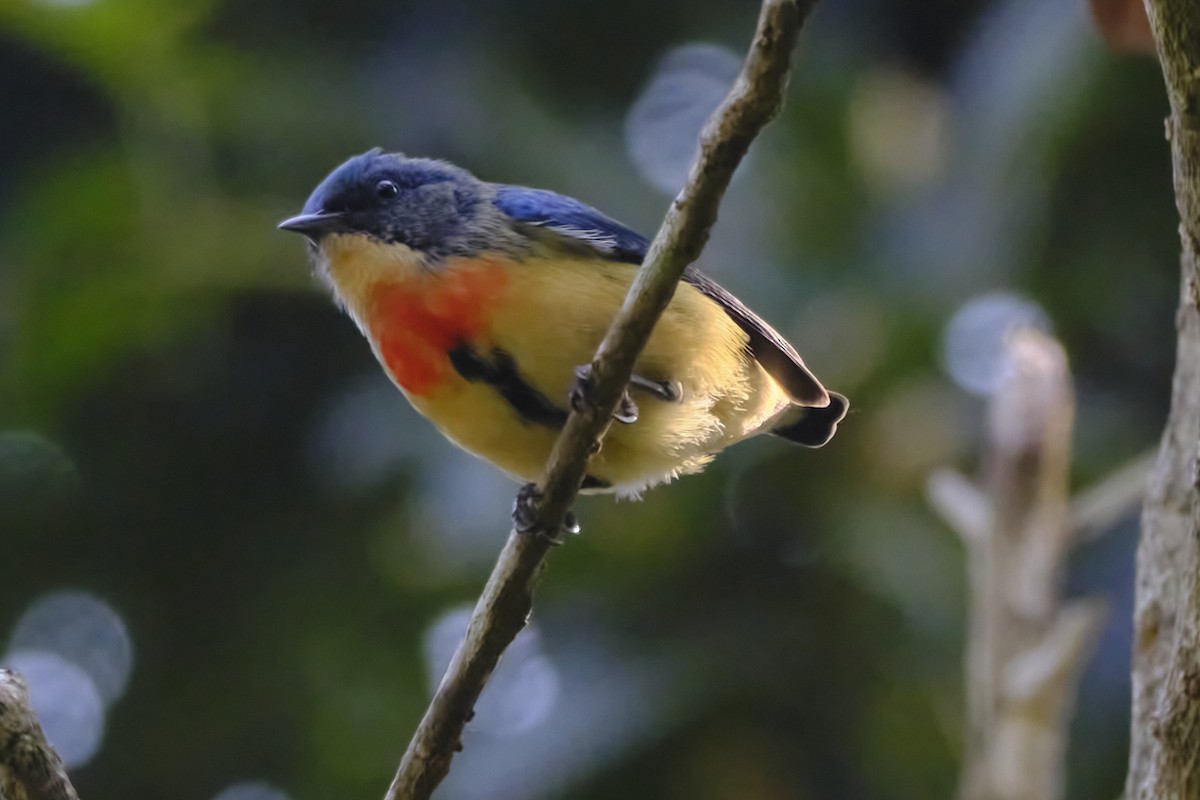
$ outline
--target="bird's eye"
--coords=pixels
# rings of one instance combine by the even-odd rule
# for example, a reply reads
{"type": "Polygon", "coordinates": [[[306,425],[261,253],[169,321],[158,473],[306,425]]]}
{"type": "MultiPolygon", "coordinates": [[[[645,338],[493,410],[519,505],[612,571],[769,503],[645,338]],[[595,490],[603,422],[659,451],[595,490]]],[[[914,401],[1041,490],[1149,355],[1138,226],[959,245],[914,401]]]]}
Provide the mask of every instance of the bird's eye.
{"type": "Polygon", "coordinates": [[[385,179],[378,182],[375,188],[376,193],[378,197],[385,200],[389,200],[394,198],[398,195],[399,191],[397,184],[390,180],[385,179]]]}

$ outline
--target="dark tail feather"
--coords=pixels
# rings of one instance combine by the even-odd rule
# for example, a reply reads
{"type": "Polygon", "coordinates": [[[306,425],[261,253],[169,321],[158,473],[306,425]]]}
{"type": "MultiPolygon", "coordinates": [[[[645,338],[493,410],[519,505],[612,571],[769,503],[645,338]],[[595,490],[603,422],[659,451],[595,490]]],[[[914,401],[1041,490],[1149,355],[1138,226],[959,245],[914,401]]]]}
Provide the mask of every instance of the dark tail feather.
{"type": "Polygon", "coordinates": [[[846,397],[830,391],[830,404],[824,408],[798,407],[781,418],[779,425],[769,432],[772,434],[807,447],[821,447],[829,441],[836,431],[838,423],[846,416],[849,405],[846,397]]]}

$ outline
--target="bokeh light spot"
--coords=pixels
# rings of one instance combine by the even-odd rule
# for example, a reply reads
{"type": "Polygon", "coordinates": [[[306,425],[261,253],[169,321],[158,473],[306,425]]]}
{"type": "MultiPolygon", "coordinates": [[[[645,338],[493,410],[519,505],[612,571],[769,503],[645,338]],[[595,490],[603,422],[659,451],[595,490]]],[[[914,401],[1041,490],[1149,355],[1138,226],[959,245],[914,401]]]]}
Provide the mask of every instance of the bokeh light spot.
{"type": "Polygon", "coordinates": [[[420,495],[414,509],[413,535],[420,538],[427,552],[444,566],[485,565],[494,560],[497,544],[501,542],[510,520],[510,508],[518,486],[491,465],[463,451],[444,447],[440,459],[429,465],[420,478],[420,495]]]}
{"type": "Polygon", "coordinates": [[[939,179],[944,172],[946,157],[950,153],[951,113],[946,93],[933,84],[899,70],[883,69],[871,73],[859,82],[851,96],[848,111],[848,127],[850,152],[868,185],[884,194],[927,186],[939,179]]]}
{"type": "Polygon", "coordinates": [[[21,674],[28,687],[31,705],[49,741],[69,769],[84,765],[97,753],[103,737],[105,717],[104,704],[97,688],[89,674],[75,664],[56,654],[31,650],[12,651],[3,660],[4,666],[21,674]]]}
{"type": "Polygon", "coordinates": [[[915,488],[922,485],[930,471],[947,463],[952,463],[961,456],[977,423],[970,414],[972,402],[945,382],[930,377],[905,381],[877,400],[865,422],[870,432],[867,438],[874,443],[866,457],[873,464],[874,476],[892,486],[915,488]]]}
{"type": "Polygon", "coordinates": [[[231,785],[215,796],[213,800],[290,800],[289,795],[281,790],[267,783],[258,781],[246,781],[231,785]]]}
{"type": "Polygon", "coordinates": [[[109,705],[122,694],[128,682],[133,660],[132,643],[122,618],[108,605],[91,594],[74,591],[63,591],[47,595],[34,602],[16,623],[10,641],[10,649],[14,651],[36,651],[54,654],[82,669],[89,676],[104,703],[109,705]]]}
{"type": "Polygon", "coordinates": [[[724,98],[739,72],[742,60],[730,50],[712,44],[694,43],[673,49],[662,60],[648,83],[631,107],[625,122],[626,147],[633,163],[647,182],[664,193],[673,194],[681,188],[697,149],[699,134],[706,120],[724,98]]]}
{"type": "Polygon", "coordinates": [[[62,450],[49,440],[31,431],[16,430],[0,432],[0,528],[24,519],[38,519],[43,513],[59,510],[78,486],[78,474],[72,461],[62,450]]]}
{"type": "Polygon", "coordinates": [[[1049,317],[1039,305],[1025,298],[1007,292],[994,292],[972,299],[956,312],[946,326],[943,335],[942,357],[945,370],[958,385],[975,395],[986,396],[992,394],[1002,382],[1005,368],[1005,338],[1014,330],[1029,328],[1049,332],[1051,328],[1049,317]]]}
{"type": "Polygon", "coordinates": [[[886,353],[889,320],[887,312],[878,299],[866,293],[848,292],[825,292],[800,310],[788,332],[792,333],[791,340],[801,346],[805,359],[827,385],[844,392],[870,377],[883,363],[886,353]]]}
{"type": "Polygon", "coordinates": [[[353,382],[334,400],[312,432],[309,448],[309,459],[315,478],[330,491],[354,495],[376,490],[400,470],[426,457],[433,438],[430,426],[423,423],[395,387],[381,373],[373,374],[353,382]]]}

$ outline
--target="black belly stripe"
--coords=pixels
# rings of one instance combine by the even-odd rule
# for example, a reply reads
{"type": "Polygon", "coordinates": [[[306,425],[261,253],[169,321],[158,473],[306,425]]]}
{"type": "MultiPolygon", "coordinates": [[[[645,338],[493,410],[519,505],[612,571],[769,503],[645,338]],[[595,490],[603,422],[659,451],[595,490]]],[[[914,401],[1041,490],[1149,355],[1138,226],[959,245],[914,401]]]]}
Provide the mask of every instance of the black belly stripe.
{"type": "Polygon", "coordinates": [[[461,377],[470,382],[481,382],[493,387],[518,415],[522,421],[547,427],[557,430],[563,427],[568,415],[566,410],[557,406],[522,377],[515,361],[509,353],[497,348],[492,350],[489,358],[484,357],[468,344],[461,342],[448,352],[452,366],[461,377]]]}

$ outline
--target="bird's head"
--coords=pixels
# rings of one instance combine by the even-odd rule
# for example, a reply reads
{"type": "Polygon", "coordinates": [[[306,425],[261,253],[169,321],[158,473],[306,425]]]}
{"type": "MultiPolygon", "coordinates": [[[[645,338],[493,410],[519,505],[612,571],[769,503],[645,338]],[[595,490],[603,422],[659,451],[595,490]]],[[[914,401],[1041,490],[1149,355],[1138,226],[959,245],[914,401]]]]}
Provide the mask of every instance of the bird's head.
{"type": "Polygon", "coordinates": [[[505,250],[513,247],[513,236],[492,204],[494,188],[460,168],[446,162],[404,156],[375,149],[353,157],[334,170],[316,187],[299,215],[281,222],[279,228],[304,234],[319,252],[334,239],[351,238],[369,240],[373,245],[395,246],[431,263],[453,256],[470,256],[485,250],[505,250]]]}

